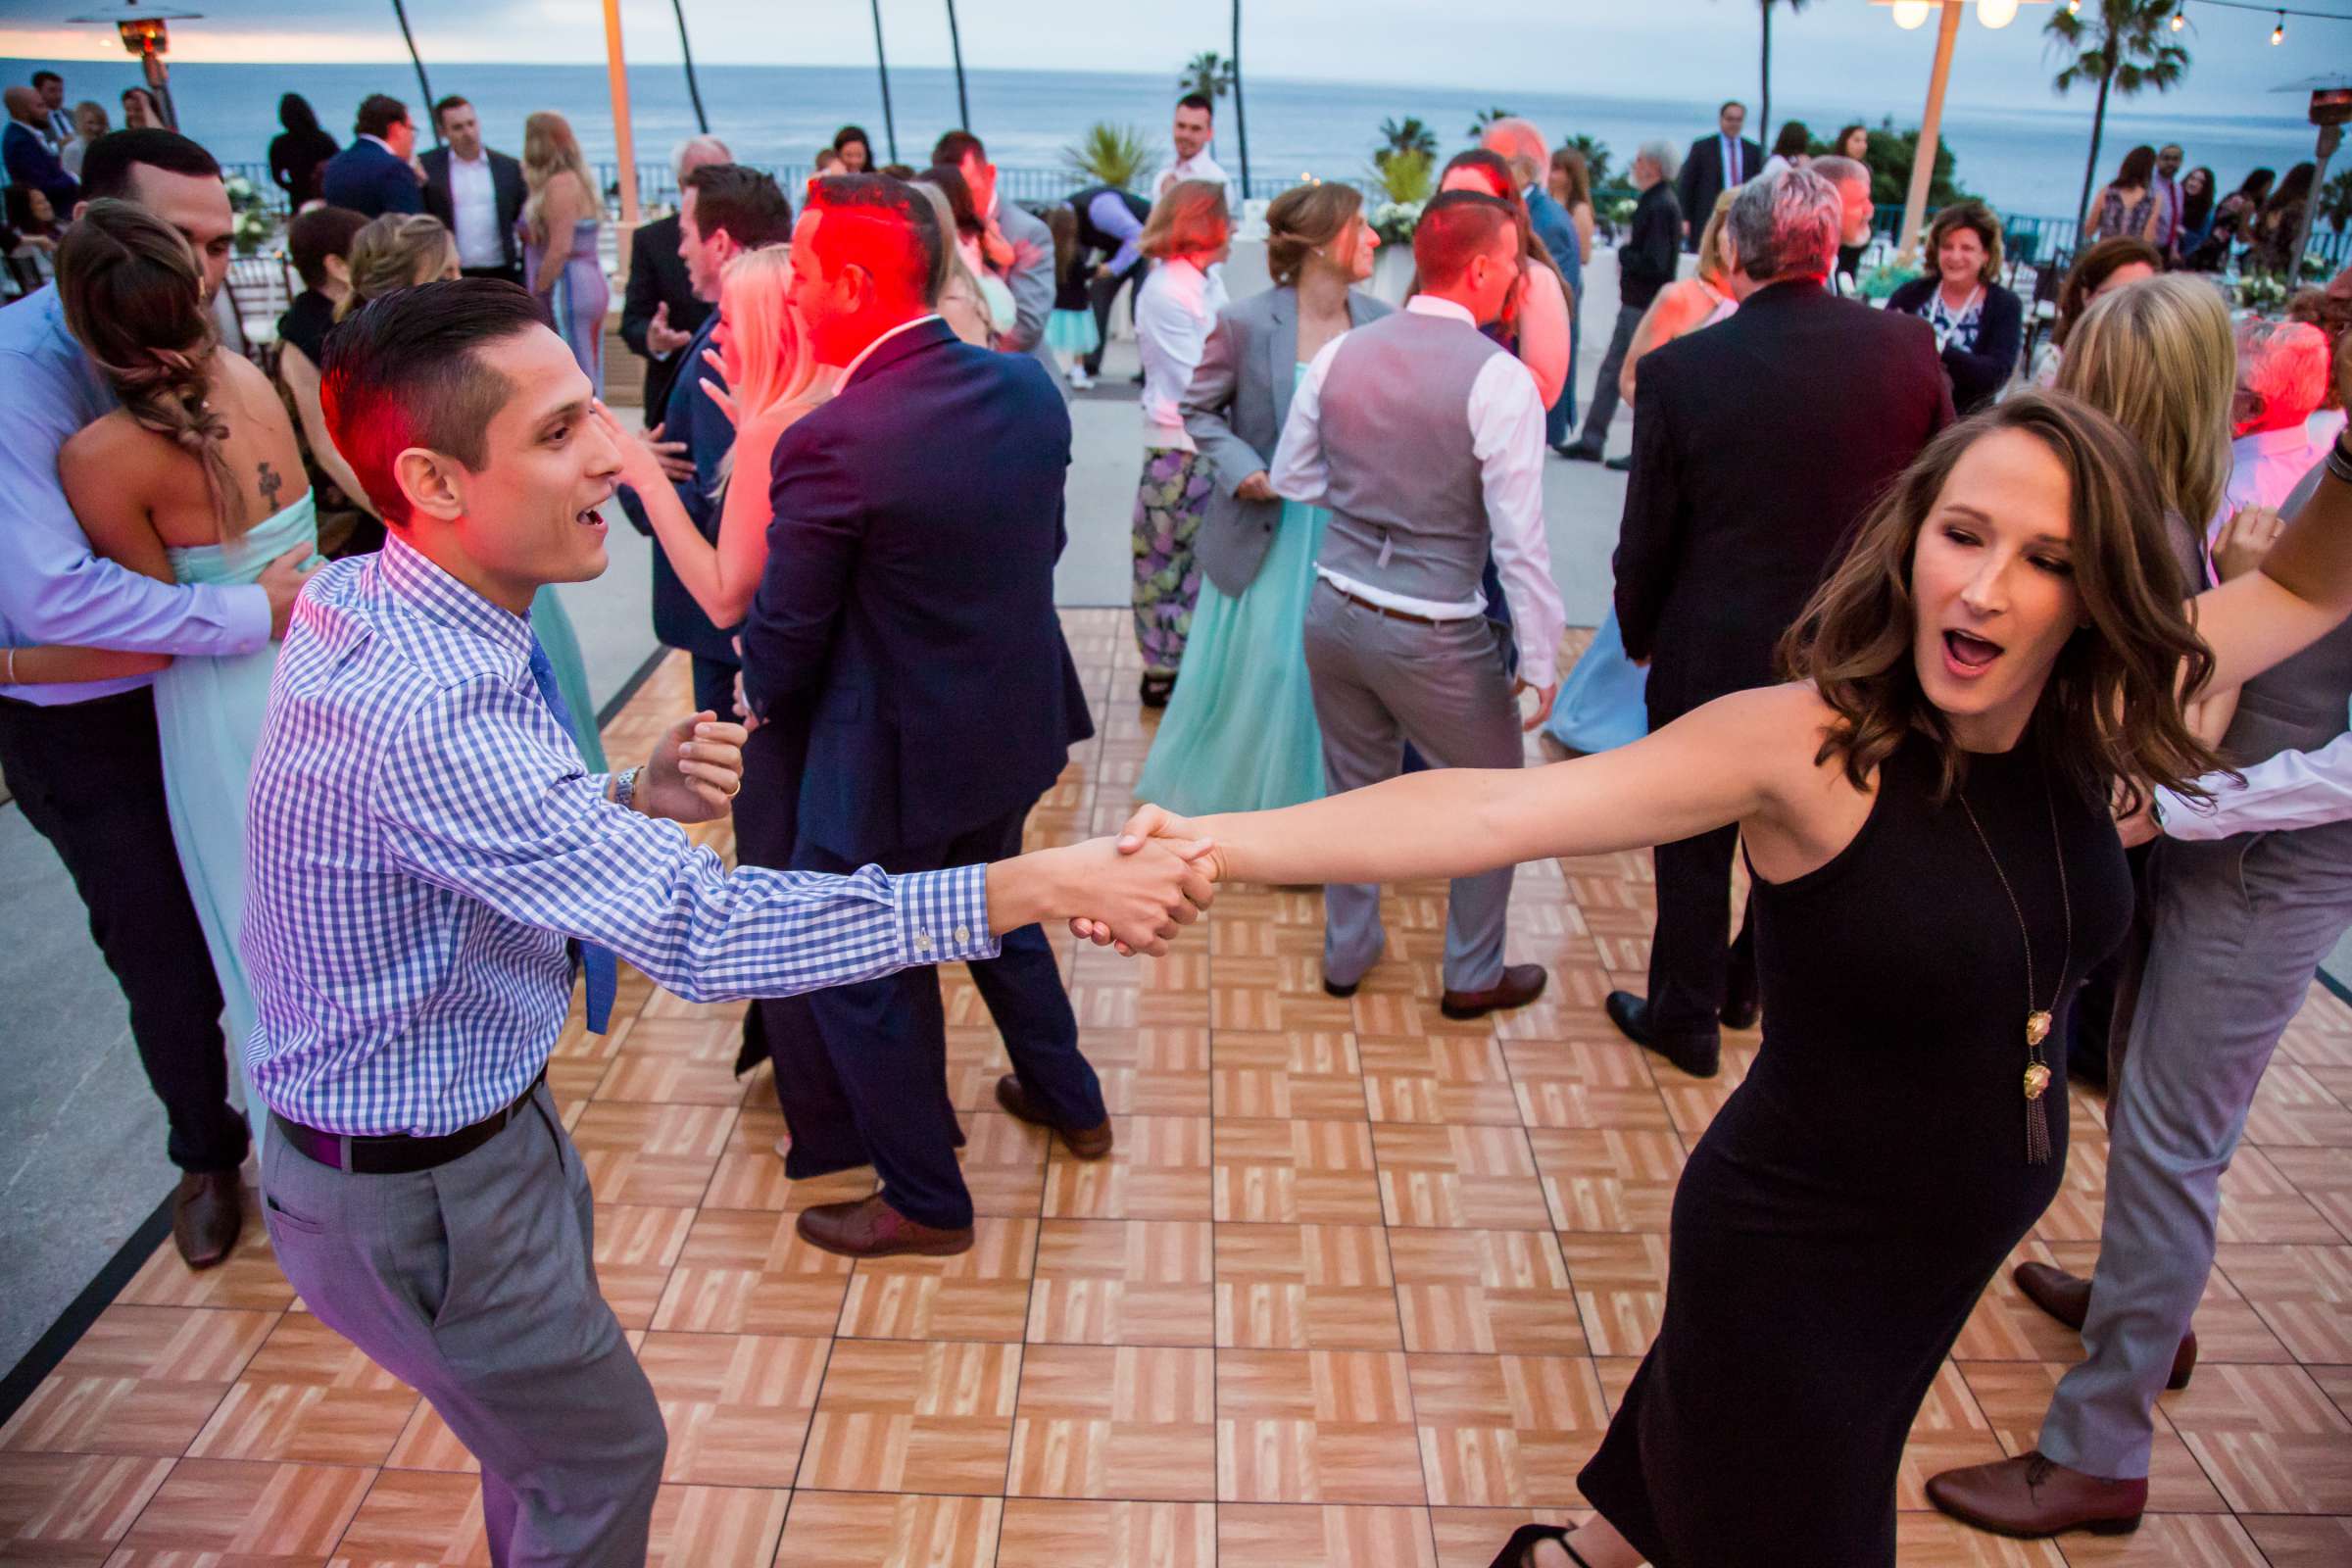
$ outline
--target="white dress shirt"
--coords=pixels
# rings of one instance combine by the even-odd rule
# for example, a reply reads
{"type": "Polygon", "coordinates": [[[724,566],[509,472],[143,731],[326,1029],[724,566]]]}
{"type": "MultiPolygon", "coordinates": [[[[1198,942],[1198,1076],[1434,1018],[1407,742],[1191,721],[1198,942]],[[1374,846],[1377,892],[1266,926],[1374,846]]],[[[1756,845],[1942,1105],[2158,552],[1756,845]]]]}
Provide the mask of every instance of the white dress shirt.
{"type": "Polygon", "coordinates": [[[1754,176],[1756,172],[1744,168],[1744,149],[1740,138],[1719,134],[1722,178],[1725,188],[1732,188],[1754,176]]]}
{"type": "Polygon", "coordinates": [[[2262,762],[2242,769],[2243,785],[2233,783],[2226,773],[2209,774],[2199,781],[2211,794],[2210,801],[2191,801],[2160,788],[2158,799],[2165,836],[2187,841],[2211,841],[2241,833],[2308,828],[2352,818],[2352,734],[2345,734],[2316,752],[2282,752],[2262,762]]]}
{"type": "Polygon", "coordinates": [[[1238,220],[1242,210],[1242,198],[1238,184],[1214,160],[1205,149],[1189,159],[1181,160],[1161,174],[1154,188],[1154,202],[1164,196],[1178,182],[1189,180],[1202,180],[1225,185],[1229,216],[1238,220]]]}
{"type": "Polygon", "coordinates": [[[499,227],[495,185],[487,154],[469,161],[451,154],[448,164],[455,236],[462,268],[499,268],[507,265],[506,244],[499,227]]]}
{"type": "Polygon", "coordinates": [[[2208,528],[2209,542],[2219,534],[2221,528],[2237,510],[2249,506],[2279,507],[2313,466],[2327,457],[2327,446],[2314,443],[2307,423],[2239,436],[2231,444],[2231,469],[2227,482],[2223,510],[2208,528]]]}
{"type": "Polygon", "coordinates": [[[1197,451],[1196,444],[1183,425],[1182,401],[1203,353],[1207,336],[1227,300],[1224,284],[1214,271],[1204,272],[1189,260],[1173,259],[1153,269],[1145,278],[1134,308],[1134,322],[1146,380],[1141,400],[1146,449],[1197,451]]]}
{"type": "MultiPolygon", "coordinates": [[[[1471,387],[1467,407],[1495,560],[1520,649],[1520,677],[1535,687],[1554,684],[1556,649],[1566,622],[1562,601],[1552,575],[1543,509],[1544,411],[1533,377],[1513,355],[1498,352],[1486,364],[1471,387]]],[[[1320,433],[1320,395],[1332,362],[1347,333],[1320,350],[1296,391],[1268,477],[1283,498],[1310,505],[1322,505],[1329,487],[1329,467],[1320,433]]],[[[1317,564],[1316,573],[1344,593],[1385,608],[1441,621],[1473,618],[1486,613],[1482,596],[1447,604],[1404,596],[1350,579],[1317,564]]],[[[1470,312],[1455,303],[1424,294],[1407,300],[1407,312],[1450,319],[1477,330],[1470,312]]]]}

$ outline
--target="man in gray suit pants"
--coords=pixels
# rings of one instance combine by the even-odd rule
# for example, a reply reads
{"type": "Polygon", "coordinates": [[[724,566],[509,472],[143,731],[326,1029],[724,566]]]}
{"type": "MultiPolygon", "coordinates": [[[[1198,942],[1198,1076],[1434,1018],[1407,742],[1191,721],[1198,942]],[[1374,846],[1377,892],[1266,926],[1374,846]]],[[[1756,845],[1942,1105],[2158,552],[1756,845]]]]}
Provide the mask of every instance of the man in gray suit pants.
{"type": "Polygon", "coordinates": [[[984,218],[994,221],[1016,255],[1003,277],[1013,296],[1016,316],[1013,327],[999,333],[993,346],[1003,352],[1032,355],[1041,363],[1057,388],[1064,386],[1060,368],[1046,335],[1056,292],[1054,244],[1046,222],[1013,202],[1004,199],[998,187],[998,172],[979,138],[964,129],[945,133],[934,147],[932,164],[956,167],[963,175],[984,218]]]}
{"type": "MultiPolygon", "coordinates": [[[[1478,327],[1499,318],[1522,274],[1515,216],[1509,205],[1485,194],[1446,192],[1428,205],[1413,238],[1423,289],[1402,311],[1341,335],[1317,355],[1295,394],[1270,477],[1279,496],[1330,509],[1305,626],[1305,650],[1323,742],[1326,786],[1334,794],[1396,775],[1407,740],[1436,765],[1510,768],[1522,761],[1517,691],[1538,690],[1536,724],[1548,712],[1564,614],[1551,572],[1542,508],[1544,410],[1531,375],[1478,327]],[[1500,634],[1486,617],[1482,578],[1491,547],[1519,634],[1522,663],[1517,684],[1507,671],[1500,634]]],[[[1443,1011],[1461,1019],[1531,1002],[1545,985],[1542,966],[1503,963],[1510,867],[1452,882],[1445,961],[1443,1011]]],[[[1325,990],[1348,997],[1385,949],[1377,887],[1334,885],[1326,890],[1325,990]]]]}
{"type": "MultiPolygon", "coordinates": [[[[2059,1385],[2033,1453],[1934,1477],[1928,1494],[1945,1512],[2011,1536],[2039,1537],[2082,1527],[2111,1532],[2135,1526],[2146,1502],[2157,1396],[2186,1384],[2196,1361],[2190,1322],[2215,1261],[2221,1177],[2230,1163],[2275,1047],[2303,1004],[2318,966],[2352,924],[2352,738],[2345,735],[2352,693],[2352,621],[2246,684],[2221,751],[2243,765],[2243,780],[2208,775],[2211,803],[2190,803],[2160,790],[2154,814],[2164,836],[2150,864],[2153,935],[2124,1054],[2111,1073],[2106,1200],[2095,1282],[2035,1261],[2019,1265],[2016,1281],[2031,1300],[2082,1332],[2087,1356],[2059,1385]]],[[[2316,467],[2284,509],[2291,516],[2319,482],[2316,467]]],[[[2335,462],[2352,474],[2352,458],[2339,442],[2335,462]]]]}

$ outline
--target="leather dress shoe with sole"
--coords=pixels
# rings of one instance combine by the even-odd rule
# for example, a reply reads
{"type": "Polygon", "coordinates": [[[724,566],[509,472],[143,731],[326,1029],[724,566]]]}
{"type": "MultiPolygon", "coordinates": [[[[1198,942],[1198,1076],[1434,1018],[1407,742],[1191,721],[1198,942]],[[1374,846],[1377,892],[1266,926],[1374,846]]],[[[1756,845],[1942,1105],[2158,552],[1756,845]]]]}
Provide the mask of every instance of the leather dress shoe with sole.
{"type": "Polygon", "coordinates": [[[995,1098],[1002,1108],[1017,1119],[1057,1133],[1072,1154],[1081,1159],[1096,1160],[1106,1156],[1115,1145],[1112,1123],[1107,1118],[1093,1128],[1071,1129],[1050,1120],[1032,1103],[1015,1074],[1004,1074],[997,1081],[995,1098]]]}
{"type": "Polygon", "coordinates": [[[1647,1002],[1627,992],[1612,991],[1605,1000],[1604,1009],[1611,1022],[1628,1038],[1658,1054],[1685,1073],[1697,1078],[1712,1078],[1720,1067],[1720,1039],[1714,1035],[1681,1038],[1661,1038],[1650,1026],[1647,1002]]]}
{"type": "Polygon", "coordinates": [[[818,1205],[803,1211],[795,1225],[799,1235],[817,1249],[840,1255],[861,1258],[910,1254],[953,1256],[970,1250],[974,1239],[973,1228],[946,1229],[927,1226],[904,1216],[877,1194],[862,1200],[818,1205]]]}
{"type": "MultiPolygon", "coordinates": [[[[2079,1333],[2085,1322],[2094,1281],[2077,1276],[2064,1269],[2035,1261],[2018,1264],[2012,1275],[2021,1292],[2045,1313],[2079,1333]]],[[[2198,1355],[2198,1343],[2193,1330],[2182,1336],[2166,1387],[2175,1392],[2188,1387],[2198,1355]]]]}
{"type": "Polygon", "coordinates": [[[1519,1007],[1532,1002],[1543,994],[1548,979],[1545,970],[1539,964],[1506,965],[1495,986],[1480,991],[1445,990],[1441,1000],[1441,1011],[1446,1018],[1458,1020],[1476,1019],[1493,1011],[1519,1007]]]}
{"type": "Polygon", "coordinates": [[[2038,1539],[2081,1528],[2099,1535],[2118,1535],[2138,1528],[2149,1493],[2147,1479],[2108,1479],[2090,1476],[2056,1463],[2035,1450],[2002,1461],[1943,1472],[1929,1480],[1926,1494],[1939,1510],[1981,1529],[2019,1539],[2038,1539]]]}
{"type": "Polygon", "coordinates": [[[183,1174],[172,1198],[172,1235],[176,1250],[192,1270],[217,1266],[232,1252],[241,1235],[243,1215],[241,1175],[237,1170],[183,1174]]]}
{"type": "Polygon", "coordinates": [[[1341,982],[1333,981],[1327,977],[1322,980],[1322,987],[1326,994],[1334,998],[1344,1000],[1352,998],[1360,988],[1361,981],[1341,982]]]}

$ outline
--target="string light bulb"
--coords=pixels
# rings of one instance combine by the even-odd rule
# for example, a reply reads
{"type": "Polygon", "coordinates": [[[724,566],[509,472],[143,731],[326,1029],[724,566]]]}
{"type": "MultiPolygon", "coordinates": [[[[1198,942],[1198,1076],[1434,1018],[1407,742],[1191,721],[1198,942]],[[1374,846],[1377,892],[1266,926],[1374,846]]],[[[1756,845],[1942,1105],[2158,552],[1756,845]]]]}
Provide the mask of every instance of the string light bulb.
{"type": "Polygon", "coordinates": [[[2079,15],[2081,8],[2081,0],[2067,0],[2067,9],[2070,15],[2079,15]]]}
{"type": "Polygon", "coordinates": [[[2278,13],[2278,22],[2271,36],[2270,42],[2274,47],[2282,44],[2285,35],[2284,23],[2284,14],[2282,10],[2278,13]]]}
{"type": "Polygon", "coordinates": [[[1892,9],[1892,20],[1898,27],[1907,30],[1917,29],[1928,20],[1932,7],[1928,0],[1895,0],[1892,9]]]}
{"type": "Polygon", "coordinates": [[[1988,29],[1998,29],[2006,26],[2016,18],[2020,0],[1978,0],[1978,17],[1981,24],[1988,29]]]}
{"type": "Polygon", "coordinates": [[[2185,26],[2185,15],[2183,9],[2177,9],[2170,21],[2171,29],[2176,32],[2181,31],[2185,26]]]}

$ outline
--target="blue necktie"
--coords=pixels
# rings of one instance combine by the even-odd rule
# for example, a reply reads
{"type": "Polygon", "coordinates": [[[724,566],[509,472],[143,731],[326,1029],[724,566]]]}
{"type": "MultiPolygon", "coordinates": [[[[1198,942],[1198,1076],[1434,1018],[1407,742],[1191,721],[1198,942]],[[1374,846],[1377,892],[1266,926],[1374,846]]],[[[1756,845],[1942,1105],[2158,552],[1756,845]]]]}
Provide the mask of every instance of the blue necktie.
{"type": "MultiPolygon", "coordinates": [[[[608,1033],[617,983],[617,959],[609,949],[575,940],[570,944],[585,976],[585,1008],[587,1029],[599,1035],[608,1033]]],[[[529,667],[540,694],[566,734],[572,733],[571,719],[547,652],[534,635],[531,642],[529,667]]]]}

